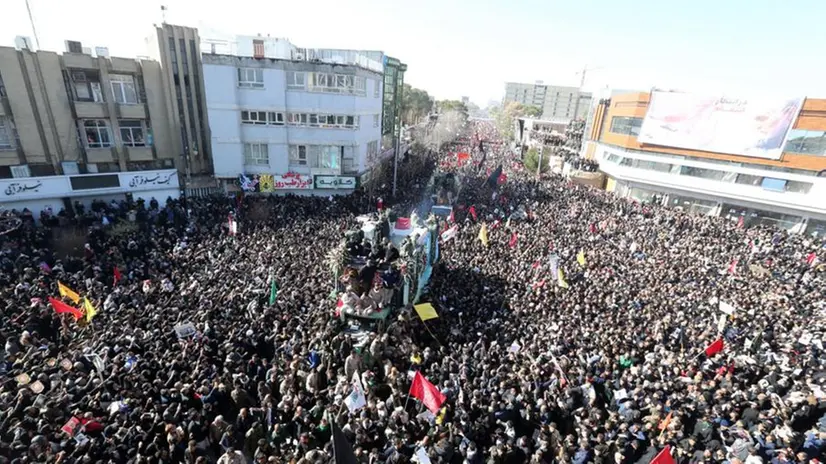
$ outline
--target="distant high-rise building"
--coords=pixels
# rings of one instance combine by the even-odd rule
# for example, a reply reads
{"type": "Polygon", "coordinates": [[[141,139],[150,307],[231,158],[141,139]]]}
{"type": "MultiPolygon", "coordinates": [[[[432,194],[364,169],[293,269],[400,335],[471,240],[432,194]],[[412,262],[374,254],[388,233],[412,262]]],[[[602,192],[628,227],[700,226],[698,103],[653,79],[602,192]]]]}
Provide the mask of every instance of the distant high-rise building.
{"type": "Polygon", "coordinates": [[[541,118],[545,120],[565,122],[575,119],[584,119],[590,106],[591,94],[586,92],[581,92],[578,87],[545,85],[540,81],[534,84],[519,83],[507,82],[504,102],[515,102],[540,108],[542,112],[541,118]]]}

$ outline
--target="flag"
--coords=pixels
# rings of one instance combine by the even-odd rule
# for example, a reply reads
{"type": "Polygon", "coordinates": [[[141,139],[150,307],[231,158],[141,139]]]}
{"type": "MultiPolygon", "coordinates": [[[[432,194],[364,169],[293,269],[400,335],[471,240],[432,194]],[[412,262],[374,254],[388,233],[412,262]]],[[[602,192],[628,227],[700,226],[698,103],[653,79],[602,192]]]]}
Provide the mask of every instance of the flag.
{"type": "Polygon", "coordinates": [[[737,223],[737,228],[743,228],[744,226],[744,216],[740,216],[737,223]]]}
{"type": "Polygon", "coordinates": [[[85,318],[86,322],[91,322],[92,318],[98,313],[92,304],[88,299],[89,298],[83,297],[84,302],[85,318]]]}
{"type": "Polygon", "coordinates": [[[551,271],[551,275],[558,275],[559,273],[558,262],[559,264],[559,256],[554,253],[552,253],[549,258],[549,264],[551,271]]]}
{"type": "Polygon", "coordinates": [[[486,224],[483,223],[479,233],[478,238],[483,244],[483,245],[487,247],[488,245],[488,236],[486,224]]]}
{"type": "Polygon", "coordinates": [[[807,264],[811,266],[816,262],[817,258],[817,256],[815,252],[812,252],[808,254],[806,258],[807,264]]]}
{"type": "Polygon", "coordinates": [[[505,183],[507,180],[507,176],[505,173],[501,173],[497,179],[497,185],[501,185],[505,183]]]}
{"type": "Polygon", "coordinates": [[[47,298],[57,313],[68,313],[73,315],[76,320],[78,320],[83,317],[83,313],[78,309],[51,297],[47,298]]]}
{"type": "Polygon", "coordinates": [[[122,275],[118,267],[114,267],[113,272],[114,277],[113,280],[113,286],[117,285],[120,280],[122,280],[122,275]]]}
{"type": "Polygon", "coordinates": [[[710,357],[722,351],[724,347],[724,342],[722,338],[718,338],[718,339],[709,345],[705,350],[706,356],[710,357]]]}
{"type": "Polygon", "coordinates": [[[446,397],[417,370],[414,377],[410,388],[409,395],[420,400],[433,414],[437,414],[446,397]]]}
{"type": "Polygon", "coordinates": [[[73,301],[76,304],[78,304],[80,300],[80,295],[59,281],[58,280],[58,285],[59,293],[62,297],[66,297],[73,301]]]}
{"type": "Polygon", "coordinates": [[[458,231],[458,226],[459,225],[455,224],[453,226],[449,228],[442,232],[441,236],[442,242],[446,242],[452,239],[457,235],[458,231]]]}
{"type": "Polygon", "coordinates": [[[274,305],[275,302],[277,297],[277,292],[278,290],[276,282],[274,278],[272,278],[271,283],[269,302],[270,305],[274,305]]]}
{"type": "Polygon", "coordinates": [[[334,458],[334,464],[358,464],[359,462],[351,446],[343,432],[332,416],[328,416],[328,421],[332,429],[332,438],[334,458]]]}
{"type": "Polygon", "coordinates": [[[237,223],[231,215],[229,215],[228,218],[228,227],[229,235],[233,235],[231,236],[237,235],[238,227],[237,223]]]}
{"type": "Polygon", "coordinates": [[[435,309],[431,303],[423,303],[423,304],[414,305],[414,309],[421,319],[423,321],[433,319],[439,317],[435,309]]]}
{"type": "Polygon", "coordinates": [[[569,288],[569,284],[566,282],[563,270],[562,269],[558,269],[558,276],[557,274],[558,279],[558,283],[559,287],[561,287],[567,289],[569,288]]]}
{"type": "Polygon", "coordinates": [[[663,450],[659,452],[651,462],[650,464],[676,464],[671,455],[670,449],[670,445],[666,445],[663,450]]]}
{"type": "Polygon", "coordinates": [[[580,250],[577,256],[577,260],[580,265],[580,266],[585,267],[586,265],[586,261],[585,254],[583,250],[580,250]]]}
{"type": "Polygon", "coordinates": [[[502,177],[503,167],[501,163],[490,175],[486,181],[489,186],[493,189],[497,188],[499,181],[501,175],[502,177]]]}
{"type": "Polygon", "coordinates": [[[353,388],[352,392],[344,399],[345,404],[350,412],[353,413],[366,406],[366,398],[361,383],[358,372],[354,372],[351,384],[353,388]]]}
{"type": "Polygon", "coordinates": [[[513,233],[509,241],[509,247],[514,248],[517,244],[518,237],[516,233],[513,233]]]}
{"type": "Polygon", "coordinates": [[[738,264],[739,260],[735,258],[731,262],[728,268],[727,272],[730,274],[735,274],[736,272],[736,268],[738,264]]]}
{"type": "Polygon", "coordinates": [[[455,224],[455,216],[453,208],[451,208],[450,213],[448,219],[448,221],[455,224]]]}
{"type": "Polygon", "coordinates": [[[47,274],[49,274],[51,273],[51,269],[47,262],[42,262],[39,265],[39,269],[40,267],[41,271],[47,274]]]}
{"type": "Polygon", "coordinates": [[[470,206],[469,210],[468,210],[474,221],[478,220],[477,219],[477,214],[475,208],[475,206],[470,206]]]}

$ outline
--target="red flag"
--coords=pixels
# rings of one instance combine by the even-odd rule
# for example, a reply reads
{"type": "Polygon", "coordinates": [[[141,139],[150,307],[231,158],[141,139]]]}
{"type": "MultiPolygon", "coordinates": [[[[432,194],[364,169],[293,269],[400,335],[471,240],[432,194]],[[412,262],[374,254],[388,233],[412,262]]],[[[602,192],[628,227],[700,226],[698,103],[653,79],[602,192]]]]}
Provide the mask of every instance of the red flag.
{"type": "Polygon", "coordinates": [[[671,455],[670,445],[666,445],[662,451],[659,452],[651,462],[650,464],[676,464],[671,455]]]}
{"type": "Polygon", "coordinates": [[[814,261],[816,260],[817,256],[815,252],[812,252],[808,254],[806,258],[807,264],[811,266],[814,261]]]}
{"type": "Polygon", "coordinates": [[[516,233],[513,233],[509,241],[509,245],[512,249],[513,248],[516,246],[518,238],[516,233]]]}
{"type": "Polygon", "coordinates": [[[744,216],[740,216],[737,223],[737,227],[739,228],[743,228],[744,226],[744,216]]]}
{"type": "Polygon", "coordinates": [[[475,208],[475,206],[470,206],[469,211],[474,221],[478,220],[477,219],[477,214],[475,208]]]}
{"type": "Polygon", "coordinates": [[[722,351],[724,347],[724,342],[722,338],[718,338],[717,340],[712,343],[705,349],[705,353],[708,358],[722,351]]]}
{"type": "Polygon", "coordinates": [[[504,184],[507,180],[507,175],[503,173],[501,173],[497,180],[497,184],[500,185],[504,184]]]}
{"type": "Polygon", "coordinates": [[[541,265],[540,261],[538,260],[532,264],[532,268],[535,269],[541,265]]]}
{"type": "Polygon", "coordinates": [[[736,272],[736,268],[738,264],[739,260],[735,258],[735,259],[732,260],[728,268],[728,273],[733,274],[737,273],[736,272]]]}
{"type": "Polygon", "coordinates": [[[450,223],[455,223],[455,219],[454,210],[451,208],[450,214],[448,219],[450,223]]]}
{"type": "Polygon", "coordinates": [[[596,225],[593,223],[592,222],[589,226],[589,230],[591,234],[595,234],[597,232],[596,225]]]}
{"type": "Polygon", "coordinates": [[[120,280],[122,280],[122,275],[117,266],[113,268],[114,279],[113,286],[117,285],[120,280]]]}
{"type": "Polygon", "coordinates": [[[83,317],[83,312],[80,310],[49,296],[49,302],[54,308],[57,313],[69,313],[73,315],[76,320],[77,320],[83,317]]]}
{"type": "Polygon", "coordinates": [[[411,385],[409,394],[415,398],[419,399],[433,414],[437,414],[439,411],[446,398],[439,390],[424,377],[421,373],[417,371],[411,385]]]}

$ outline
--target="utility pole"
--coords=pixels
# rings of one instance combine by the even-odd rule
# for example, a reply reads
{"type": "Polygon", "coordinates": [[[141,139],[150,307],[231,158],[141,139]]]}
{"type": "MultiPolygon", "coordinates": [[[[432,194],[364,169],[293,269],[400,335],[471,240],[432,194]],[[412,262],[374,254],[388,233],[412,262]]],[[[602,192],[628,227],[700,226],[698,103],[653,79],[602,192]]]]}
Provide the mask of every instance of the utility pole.
{"type": "Polygon", "coordinates": [[[39,51],[40,47],[39,40],[36,30],[35,25],[33,18],[32,11],[30,7],[29,0],[25,0],[25,2],[32,30],[37,48],[39,51]]]}
{"type": "Polygon", "coordinates": [[[399,158],[400,142],[402,119],[401,121],[400,112],[403,90],[403,85],[399,85],[400,80],[398,74],[402,68],[397,68],[394,85],[396,86],[394,108],[394,121],[396,124],[394,137],[395,139],[394,156],[393,181],[392,194],[395,200],[397,189],[398,159],[399,158]]]}

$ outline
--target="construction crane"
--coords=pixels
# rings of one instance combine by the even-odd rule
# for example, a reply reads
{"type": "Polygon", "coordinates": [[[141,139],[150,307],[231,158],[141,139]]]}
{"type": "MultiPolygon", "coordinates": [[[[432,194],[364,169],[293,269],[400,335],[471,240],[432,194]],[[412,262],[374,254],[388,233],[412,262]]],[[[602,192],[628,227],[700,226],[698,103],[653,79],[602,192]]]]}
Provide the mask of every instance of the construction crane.
{"type": "Polygon", "coordinates": [[[576,75],[580,75],[581,77],[580,84],[580,88],[581,90],[584,86],[586,79],[587,73],[590,71],[600,70],[606,68],[603,66],[593,67],[589,67],[586,65],[582,70],[582,71],[576,73],[576,75]]]}

